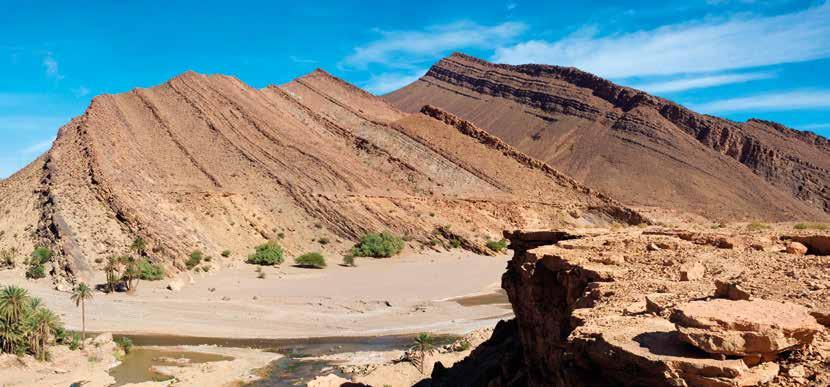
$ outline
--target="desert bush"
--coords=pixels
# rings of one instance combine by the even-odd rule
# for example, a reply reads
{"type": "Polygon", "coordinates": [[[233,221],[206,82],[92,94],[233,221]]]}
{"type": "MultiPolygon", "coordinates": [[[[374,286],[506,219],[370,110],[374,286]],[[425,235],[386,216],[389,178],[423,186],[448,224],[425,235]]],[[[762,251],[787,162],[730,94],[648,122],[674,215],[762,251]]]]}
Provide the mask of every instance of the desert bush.
{"type": "Polygon", "coordinates": [[[318,240],[318,242],[322,245],[326,245],[330,243],[330,239],[326,237],[320,237],[318,240]]]}
{"type": "Polygon", "coordinates": [[[322,268],[326,267],[326,263],[324,258],[322,254],[315,252],[310,252],[312,253],[307,253],[295,258],[295,262],[298,266],[307,267],[318,268],[322,268]]]}
{"type": "Polygon", "coordinates": [[[198,250],[194,250],[190,255],[185,264],[187,268],[187,269],[191,270],[200,264],[204,256],[202,252],[198,250]]]}
{"type": "Polygon", "coordinates": [[[257,246],[254,253],[248,256],[246,262],[250,264],[266,266],[280,265],[284,260],[284,252],[280,245],[273,241],[257,246]]]}
{"type": "Polygon", "coordinates": [[[456,238],[455,238],[450,241],[450,246],[453,248],[460,248],[462,244],[460,240],[456,238]]]}
{"type": "Polygon", "coordinates": [[[49,248],[40,246],[34,249],[31,255],[29,262],[32,264],[44,264],[52,259],[53,253],[49,248]]]}
{"type": "Polygon", "coordinates": [[[364,257],[387,258],[395,255],[401,252],[404,246],[404,241],[399,237],[387,232],[370,233],[363,236],[358,244],[352,248],[351,255],[359,257],[364,257]]]}
{"type": "Polygon", "coordinates": [[[10,268],[14,268],[16,264],[16,259],[17,251],[14,247],[9,249],[5,249],[0,251],[0,265],[10,268]]]}
{"type": "Polygon", "coordinates": [[[163,279],[165,274],[164,269],[161,265],[154,264],[146,260],[139,261],[139,278],[142,280],[155,281],[163,279]]]}
{"type": "Polygon", "coordinates": [[[507,247],[508,243],[505,239],[498,240],[500,241],[491,240],[486,243],[486,247],[491,250],[495,252],[500,253],[504,251],[507,247]]]}
{"type": "Polygon", "coordinates": [[[753,222],[748,225],[747,226],[747,230],[750,231],[758,231],[765,230],[770,228],[770,226],[764,223],[757,222],[753,222]]]}
{"type": "Polygon", "coordinates": [[[43,278],[46,276],[45,272],[45,268],[43,264],[39,263],[34,263],[29,265],[25,274],[26,278],[33,279],[38,279],[43,278]]]}
{"type": "Polygon", "coordinates": [[[133,346],[133,343],[130,338],[126,337],[119,337],[114,340],[116,344],[120,349],[124,351],[125,354],[129,354],[133,346]]]}
{"type": "Polygon", "coordinates": [[[350,254],[348,254],[343,256],[343,264],[350,267],[356,267],[355,257],[350,254]]]}
{"type": "Polygon", "coordinates": [[[221,254],[221,256],[226,258],[230,256],[233,253],[229,250],[224,250],[221,254]]]}

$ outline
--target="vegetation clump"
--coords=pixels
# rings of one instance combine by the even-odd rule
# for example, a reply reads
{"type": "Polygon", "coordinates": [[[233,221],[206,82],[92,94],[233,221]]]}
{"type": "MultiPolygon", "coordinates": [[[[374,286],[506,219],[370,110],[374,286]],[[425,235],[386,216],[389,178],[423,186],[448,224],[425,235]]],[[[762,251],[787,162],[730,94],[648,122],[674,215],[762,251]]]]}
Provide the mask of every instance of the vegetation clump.
{"type": "Polygon", "coordinates": [[[139,278],[142,280],[152,281],[156,281],[164,279],[165,274],[164,269],[161,265],[154,264],[146,260],[141,260],[138,265],[139,273],[139,278]]]}
{"type": "Polygon", "coordinates": [[[254,253],[248,256],[246,263],[264,266],[269,266],[280,265],[284,260],[284,252],[281,246],[277,243],[273,241],[257,246],[254,253]]]}
{"type": "Polygon", "coordinates": [[[25,289],[14,286],[8,286],[0,290],[0,331],[0,353],[19,354],[29,353],[39,360],[43,361],[49,358],[48,346],[54,343],[65,334],[59,316],[44,306],[40,299],[31,297],[25,289]]]}
{"type": "Polygon", "coordinates": [[[764,223],[756,222],[754,222],[747,225],[747,230],[750,231],[760,231],[770,229],[770,226],[764,223]]]}
{"type": "Polygon", "coordinates": [[[133,343],[130,338],[126,337],[119,337],[114,340],[114,341],[119,348],[125,353],[123,354],[129,354],[133,346],[133,343]]]}
{"type": "Polygon", "coordinates": [[[425,369],[425,361],[427,356],[435,351],[435,338],[427,333],[420,333],[416,338],[413,344],[410,348],[410,351],[414,352],[415,356],[411,359],[414,365],[418,367],[421,373],[424,373],[425,369]]]}
{"type": "Polygon", "coordinates": [[[370,233],[363,236],[357,245],[352,248],[351,255],[358,257],[388,258],[398,254],[403,250],[405,243],[401,238],[390,233],[384,232],[379,233],[370,233]]]}
{"type": "Polygon", "coordinates": [[[491,250],[497,253],[500,253],[504,251],[507,247],[508,243],[506,239],[502,239],[497,241],[495,240],[491,240],[486,243],[486,247],[491,250]]]}
{"type": "Polygon", "coordinates": [[[39,279],[45,277],[45,263],[51,260],[53,253],[48,247],[36,247],[32,253],[28,261],[28,267],[26,273],[26,277],[30,279],[39,279]]]}
{"type": "Polygon", "coordinates": [[[221,256],[226,258],[230,256],[233,253],[229,250],[224,250],[221,254],[221,256]]]}
{"type": "Polygon", "coordinates": [[[199,265],[204,257],[204,255],[201,251],[197,250],[194,250],[189,256],[185,263],[186,266],[188,270],[192,270],[194,268],[199,265]]]}
{"type": "Polygon", "coordinates": [[[351,254],[347,254],[343,256],[343,263],[345,266],[352,267],[356,267],[355,256],[351,254]]]}
{"type": "Polygon", "coordinates": [[[321,269],[326,267],[326,263],[323,255],[317,252],[310,252],[312,253],[307,253],[295,258],[295,264],[301,267],[316,268],[321,269]]]}

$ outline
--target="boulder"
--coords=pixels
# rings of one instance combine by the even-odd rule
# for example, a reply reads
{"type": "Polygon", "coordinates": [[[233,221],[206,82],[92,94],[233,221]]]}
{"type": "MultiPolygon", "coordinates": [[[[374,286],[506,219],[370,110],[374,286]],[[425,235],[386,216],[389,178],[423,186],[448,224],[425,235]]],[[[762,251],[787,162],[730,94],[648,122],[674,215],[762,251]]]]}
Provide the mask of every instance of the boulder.
{"type": "Polygon", "coordinates": [[[346,383],[350,383],[351,381],[338,376],[333,374],[330,374],[325,376],[318,376],[312,380],[306,385],[309,387],[339,387],[346,383]]]}
{"type": "Polygon", "coordinates": [[[721,280],[717,279],[715,283],[716,286],[715,297],[719,298],[723,298],[731,300],[749,300],[751,297],[750,293],[741,287],[738,283],[721,280]]]}
{"type": "Polygon", "coordinates": [[[822,328],[807,308],[799,305],[758,299],[750,301],[744,300],[736,301],[724,299],[716,299],[708,301],[694,301],[676,307],[670,319],[676,323],[680,339],[708,353],[735,356],[755,356],[760,355],[764,358],[770,358],[779,353],[808,345],[822,328]]]}
{"type": "Polygon", "coordinates": [[[800,255],[805,255],[808,251],[808,247],[803,244],[799,242],[791,242],[787,244],[786,248],[786,252],[789,254],[800,255]]]}
{"type": "Polygon", "coordinates": [[[169,290],[176,292],[180,291],[183,287],[184,285],[182,281],[178,279],[176,279],[169,282],[166,288],[169,290]]]}
{"type": "Polygon", "coordinates": [[[659,315],[669,308],[671,305],[671,300],[674,295],[670,293],[652,293],[645,296],[646,307],[646,311],[654,314],[659,315]]]}
{"type": "Polygon", "coordinates": [[[111,333],[103,333],[93,338],[93,343],[98,345],[102,345],[110,343],[113,341],[113,337],[111,333]]]}
{"type": "Polygon", "coordinates": [[[680,281],[691,281],[698,280],[703,278],[705,273],[705,267],[699,262],[695,262],[691,263],[687,263],[680,266],[680,281]]]}

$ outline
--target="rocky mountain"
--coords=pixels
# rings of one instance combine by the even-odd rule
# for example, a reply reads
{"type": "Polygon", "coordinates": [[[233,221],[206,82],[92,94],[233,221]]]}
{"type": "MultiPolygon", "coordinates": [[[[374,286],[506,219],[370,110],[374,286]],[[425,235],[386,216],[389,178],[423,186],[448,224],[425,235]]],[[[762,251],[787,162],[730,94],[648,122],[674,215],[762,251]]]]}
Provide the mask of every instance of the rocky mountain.
{"type": "Polygon", "coordinates": [[[424,77],[384,98],[404,111],[416,112],[425,104],[431,104],[468,120],[531,156],[547,163],[585,184],[631,205],[675,208],[719,220],[751,219],[762,220],[826,219],[830,216],[830,140],[814,134],[793,130],[772,122],[753,120],[740,123],[696,113],[670,101],[619,85],[577,69],[542,65],[511,66],[491,63],[462,54],[453,54],[434,65],[424,77]]]}
{"type": "Polygon", "coordinates": [[[82,276],[103,266],[102,258],[124,252],[137,235],[147,240],[149,259],[163,263],[173,271],[183,269],[186,256],[196,248],[213,257],[218,266],[223,259],[243,259],[257,244],[278,239],[290,257],[314,250],[341,254],[366,232],[389,230],[406,237],[412,247],[459,244],[462,248],[483,252],[486,238],[498,238],[504,228],[642,222],[640,215],[558,173],[550,167],[523,154],[467,122],[435,108],[425,108],[422,113],[408,114],[320,70],[285,85],[255,89],[232,77],[186,72],[157,87],[95,97],[86,112],[62,127],[51,150],[23,170],[0,182],[0,248],[16,247],[24,255],[37,245],[50,246],[58,253],[51,270],[82,276]],[[218,257],[226,249],[232,253],[229,258],[218,257]]]}

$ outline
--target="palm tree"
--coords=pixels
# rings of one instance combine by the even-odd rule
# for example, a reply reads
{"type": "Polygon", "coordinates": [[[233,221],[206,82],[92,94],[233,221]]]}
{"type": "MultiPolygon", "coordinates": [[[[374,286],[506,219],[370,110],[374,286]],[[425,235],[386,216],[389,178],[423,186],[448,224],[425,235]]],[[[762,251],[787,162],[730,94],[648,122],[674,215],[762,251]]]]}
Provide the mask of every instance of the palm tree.
{"type": "Polygon", "coordinates": [[[106,276],[106,280],[109,291],[111,293],[115,291],[115,287],[118,281],[117,274],[118,269],[120,264],[120,259],[117,257],[107,257],[107,263],[104,269],[106,276]]]}
{"type": "Polygon", "coordinates": [[[8,322],[14,325],[19,323],[26,310],[30,305],[30,299],[28,293],[25,289],[15,286],[8,286],[0,292],[0,316],[8,322]]]}
{"type": "Polygon", "coordinates": [[[70,299],[76,304],[76,307],[80,306],[82,310],[82,343],[85,339],[85,301],[93,299],[93,293],[91,288],[87,284],[82,282],[74,289],[70,299]]]}
{"type": "Polygon", "coordinates": [[[432,354],[435,350],[435,339],[427,333],[422,333],[417,336],[413,345],[410,349],[418,354],[420,358],[418,359],[414,359],[419,369],[422,374],[425,372],[424,367],[427,354],[432,354]]]}
{"type": "Polygon", "coordinates": [[[0,344],[2,344],[2,352],[9,353],[16,353],[20,347],[24,342],[25,336],[21,329],[21,324],[12,324],[3,319],[0,319],[0,344]]]}
{"type": "Polygon", "coordinates": [[[135,238],[130,247],[130,249],[134,251],[139,257],[143,257],[145,255],[146,251],[146,243],[144,239],[140,236],[139,236],[135,238]]]}
{"type": "Polygon", "coordinates": [[[136,290],[140,279],[140,271],[139,264],[138,260],[131,256],[121,257],[124,262],[125,266],[124,272],[122,276],[128,291],[132,292],[136,290]]]}
{"type": "Polygon", "coordinates": [[[39,307],[29,316],[28,327],[30,347],[36,358],[42,361],[47,359],[48,354],[47,347],[51,342],[57,331],[61,326],[60,320],[56,314],[47,308],[39,307]]]}

